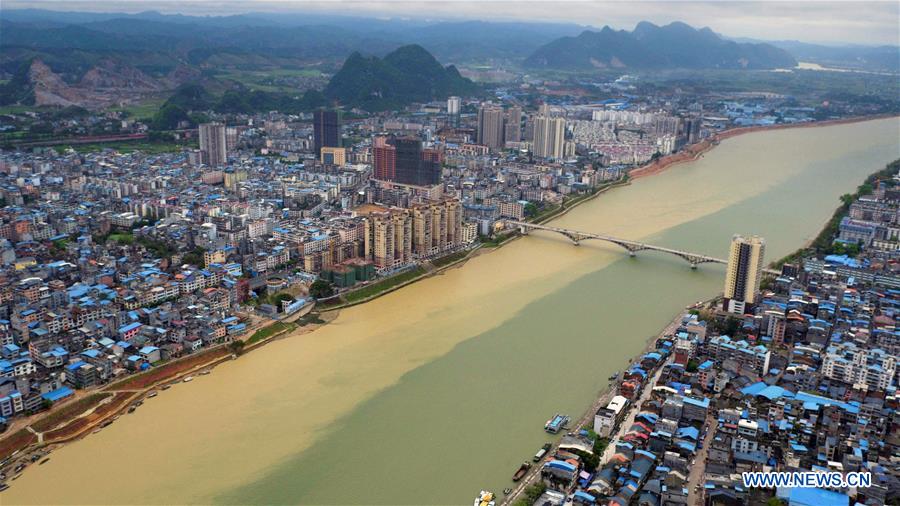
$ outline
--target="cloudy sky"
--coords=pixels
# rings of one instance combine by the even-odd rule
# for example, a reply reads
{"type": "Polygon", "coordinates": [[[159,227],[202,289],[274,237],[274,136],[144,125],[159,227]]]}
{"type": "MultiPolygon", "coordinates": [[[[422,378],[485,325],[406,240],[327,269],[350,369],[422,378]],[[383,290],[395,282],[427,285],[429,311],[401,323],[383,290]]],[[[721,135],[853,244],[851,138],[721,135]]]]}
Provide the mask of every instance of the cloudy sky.
{"type": "Polygon", "coordinates": [[[659,1],[601,1],[591,0],[556,2],[552,1],[474,1],[430,0],[414,2],[388,0],[377,2],[343,1],[249,0],[240,1],[204,0],[161,1],[151,0],[86,1],[82,0],[3,0],[4,8],[35,8],[105,12],[137,12],[149,10],[197,15],[224,15],[251,12],[308,11],[389,18],[420,18],[438,20],[461,19],[545,21],[573,22],[600,27],[604,25],[630,29],[640,20],[648,20],[659,24],[679,20],[695,26],[708,26],[720,33],[730,36],[777,40],[789,39],[825,43],[850,43],[872,45],[900,45],[900,2],[895,0],[874,2],[848,0],[836,2],[802,1],[780,1],[752,2],[725,0],[710,2],[698,2],[677,0],[659,1]]]}

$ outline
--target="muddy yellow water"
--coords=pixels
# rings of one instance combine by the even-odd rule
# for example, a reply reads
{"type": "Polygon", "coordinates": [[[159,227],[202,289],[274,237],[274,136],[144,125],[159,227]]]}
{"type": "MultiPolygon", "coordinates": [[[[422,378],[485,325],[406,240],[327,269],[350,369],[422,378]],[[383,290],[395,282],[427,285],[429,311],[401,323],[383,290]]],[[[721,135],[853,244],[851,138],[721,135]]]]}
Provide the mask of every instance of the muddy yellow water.
{"type": "MultiPolygon", "coordinates": [[[[177,385],[102,431],[53,453],[49,463],[29,469],[0,496],[1,504],[468,504],[481,488],[500,490],[511,485],[511,474],[545,442],[542,423],[557,411],[580,417],[613,372],[620,370],[681,307],[721,291],[723,267],[705,265],[693,272],[682,259],[645,251],[631,259],[615,246],[587,241],[577,248],[560,236],[535,233],[457,268],[342,313],[333,323],[313,333],[277,341],[189,383],[177,385]]],[[[732,233],[761,234],[768,240],[768,258],[783,256],[814,236],[837,205],[839,195],[853,190],[865,177],[900,155],[900,125],[895,118],[847,125],[756,133],[727,140],[698,161],[605,194],[552,223],[559,226],[637,239],[724,257],[732,233]]]]}

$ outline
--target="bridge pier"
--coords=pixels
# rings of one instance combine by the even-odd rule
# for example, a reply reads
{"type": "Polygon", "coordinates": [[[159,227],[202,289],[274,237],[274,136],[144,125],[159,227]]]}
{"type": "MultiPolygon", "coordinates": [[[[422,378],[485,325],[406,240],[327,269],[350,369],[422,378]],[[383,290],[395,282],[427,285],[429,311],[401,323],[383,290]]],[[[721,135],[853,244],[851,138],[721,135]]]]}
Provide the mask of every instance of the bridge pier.
{"type": "Polygon", "coordinates": [[[630,257],[634,257],[638,251],[657,251],[674,255],[688,262],[692,270],[698,269],[699,264],[708,263],[728,264],[727,260],[707,256],[687,251],[668,248],[653,245],[599,234],[586,233],[580,231],[509,220],[508,223],[517,227],[522,235],[526,235],[531,230],[543,230],[557,233],[566,237],[577,247],[582,240],[594,239],[614,244],[626,250],[630,257]]]}

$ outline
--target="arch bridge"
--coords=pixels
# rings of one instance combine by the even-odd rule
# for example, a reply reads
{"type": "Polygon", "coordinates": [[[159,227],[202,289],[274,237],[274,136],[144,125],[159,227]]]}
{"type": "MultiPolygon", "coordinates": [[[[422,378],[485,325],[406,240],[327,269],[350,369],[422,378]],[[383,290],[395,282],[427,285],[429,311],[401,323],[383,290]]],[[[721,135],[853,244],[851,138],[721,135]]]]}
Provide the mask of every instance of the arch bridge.
{"type": "Polygon", "coordinates": [[[527,235],[530,230],[540,230],[558,233],[566,237],[576,245],[585,240],[599,240],[614,244],[628,251],[630,256],[635,256],[636,252],[646,250],[664,252],[678,257],[686,261],[695,269],[700,264],[705,263],[728,264],[727,260],[717,258],[687,251],[663,247],[601,234],[597,234],[568,229],[512,220],[506,220],[507,224],[519,227],[520,234],[527,235]]]}

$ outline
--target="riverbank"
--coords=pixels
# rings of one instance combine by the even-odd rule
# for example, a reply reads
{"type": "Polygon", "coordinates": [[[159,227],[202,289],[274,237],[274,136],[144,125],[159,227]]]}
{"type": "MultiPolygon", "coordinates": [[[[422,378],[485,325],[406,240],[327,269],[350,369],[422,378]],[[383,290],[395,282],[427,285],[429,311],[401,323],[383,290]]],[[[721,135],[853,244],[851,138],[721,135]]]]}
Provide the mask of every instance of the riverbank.
{"type": "MultiPolygon", "coordinates": [[[[677,260],[645,254],[629,259],[616,250],[592,244],[576,248],[563,239],[537,235],[371,302],[343,310],[337,320],[312,334],[263,346],[257,353],[222,365],[215,375],[197,377],[188,388],[173,388],[97,435],[59,449],[48,464],[28,471],[5,493],[2,501],[19,504],[128,504],[138,496],[151,503],[417,503],[460,504],[480,488],[502,490],[517,465],[548,439],[540,427],[553,412],[580,413],[607,383],[607,379],[680,309],[721,290],[719,268],[688,269],[677,260]],[[564,360],[567,374],[537,374],[564,360]],[[399,448],[407,456],[399,480],[395,457],[399,448]]],[[[695,251],[720,252],[735,229],[765,235],[773,257],[789,253],[833,211],[835,199],[896,153],[896,122],[884,121],[870,125],[802,133],[750,136],[727,143],[686,170],[671,171],[601,198],[552,222],[560,227],[599,231],[695,251]],[[748,169],[759,177],[745,178],[748,169]]]]}
{"type": "MultiPolygon", "coordinates": [[[[873,183],[879,179],[891,177],[900,169],[900,158],[868,176],[849,199],[843,199],[842,205],[835,210],[832,216],[820,227],[820,231],[813,238],[806,241],[803,246],[787,257],[771,262],[770,267],[777,267],[788,261],[797,260],[809,252],[812,246],[820,246],[824,243],[830,244],[836,237],[837,224],[849,211],[850,203],[871,192],[873,183]]],[[[660,339],[674,334],[686,312],[716,308],[721,300],[721,295],[702,302],[699,302],[680,311],[661,332],[647,342],[643,351],[630,359],[628,363],[634,363],[644,354],[655,349],[655,345],[660,339]]],[[[649,392],[656,386],[659,374],[665,363],[660,363],[656,370],[650,372],[653,378],[643,384],[638,396],[641,400],[629,404],[626,419],[618,424],[619,429],[616,435],[607,442],[611,445],[633,422],[635,413],[639,412],[649,392]]],[[[531,506],[523,497],[530,485],[540,478],[541,466],[532,466],[522,481],[518,483],[510,494],[503,499],[500,505],[531,506]]],[[[601,408],[607,405],[616,393],[616,387],[612,383],[602,391],[570,432],[575,432],[592,427],[593,416],[601,408]]],[[[601,467],[612,455],[613,446],[607,446],[607,450],[600,460],[601,467]]],[[[559,448],[557,440],[547,454],[551,455],[559,448]]],[[[697,493],[694,487],[688,487],[689,494],[697,493]]],[[[617,371],[617,377],[621,377],[622,371],[617,371]]]]}
{"type": "MultiPolygon", "coordinates": [[[[126,377],[98,389],[79,391],[80,395],[59,404],[56,408],[31,418],[8,430],[8,434],[0,440],[0,461],[10,458],[2,467],[12,467],[20,463],[29,463],[28,456],[37,453],[49,453],[66,444],[80,439],[108,425],[137,403],[148,399],[148,395],[162,387],[168,388],[199,372],[210,372],[219,365],[232,359],[234,353],[227,342],[198,353],[180,357],[145,372],[126,377]]],[[[336,318],[337,313],[308,319],[311,308],[292,316],[289,320],[273,322],[241,337],[246,344],[239,353],[244,355],[288,335],[302,335],[312,332],[336,318]]]]}
{"type": "MultiPolygon", "coordinates": [[[[308,333],[336,318],[340,310],[366,303],[430,277],[440,274],[450,269],[460,267],[470,259],[495,250],[518,239],[518,235],[514,232],[506,239],[499,242],[493,247],[476,247],[465,256],[438,268],[428,270],[413,278],[387,288],[362,299],[332,307],[322,308],[322,315],[326,314],[325,323],[311,327],[281,329],[273,336],[268,336],[256,343],[253,336],[260,332],[264,332],[264,326],[246,338],[251,342],[244,351],[249,351],[281,337],[294,337],[308,333]]],[[[157,385],[183,377],[196,369],[197,365],[215,365],[230,355],[226,350],[213,348],[201,354],[191,355],[163,365],[144,374],[131,376],[121,380],[137,393],[145,393],[157,385]]],[[[536,223],[545,223],[562,217],[583,204],[592,201],[609,190],[630,184],[630,180],[626,179],[600,188],[591,194],[577,197],[568,204],[564,202],[560,207],[547,215],[539,217],[536,223]]],[[[28,432],[21,434],[19,429],[25,430],[23,426],[19,425],[0,441],[0,459],[4,458],[14,451],[23,449],[17,444],[8,444],[14,441],[28,445],[35,442],[28,432]]],[[[677,163],[694,160],[715,145],[693,145],[688,156],[677,163]]],[[[847,119],[834,122],[825,122],[797,125],[783,125],[783,127],[808,126],[825,126],[839,122],[843,123],[861,121],[861,119],[847,119]]],[[[31,419],[30,423],[39,423],[40,418],[53,416],[58,410],[54,409],[39,418],[31,419]]],[[[735,129],[734,135],[760,130],[751,128],[735,129]]],[[[123,390],[116,382],[103,390],[123,390]]],[[[661,169],[638,175],[643,176],[661,173],[661,169]]],[[[673,165],[677,161],[670,160],[664,168],[673,165]]],[[[65,409],[69,402],[60,404],[59,409],[65,409]]],[[[78,418],[77,414],[67,422],[75,422],[78,418]]],[[[87,431],[79,431],[79,437],[87,431]]],[[[96,423],[102,423],[106,419],[101,419],[96,423]]],[[[269,325],[278,325],[275,321],[269,325]]],[[[77,397],[70,402],[76,402],[77,397]]]]}
{"type": "Polygon", "coordinates": [[[680,152],[665,156],[630,171],[629,174],[633,179],[637,179],[658,174],[670,168],[680,164],[695,161],[719,144],[723,140],[750,133],[768,131],[804,128],[813,128],[856,123],[881,119],[894,118],[899,117],[894,115],[876,115],[810,122],[732,128],[715,134],[711,137],[700,142],[687,146],[680,152]]]}
{"type": "MultiPolygon", "coordinates": [[[[654,351],[658,340],[674,334],[681,322],[684,314],[690,310],[694,310],[714,304],[718,297],[699,303],[687,307],[676,315],[673,319],[654,336],[647,340],[645,346],[640,352],[629,359],[625,364],[631,364],[638,360],[647,353],[654,351]]],[[[595,400],[584,412],[572,429],[567,432],[577,433],[582,429],[592,431],[594,416],[600,408],[607,406],[616,394],[615,381],[611,381],[606,387],[599,392],[595,400]]],[[[541,465],[533,465],[526,475],[502,501],[500,506],[532,506],[528,502],[523,502],[522,497],[530,485],[540,478],[541,470],[541,465]]],[[[655,381],[648,381],[637,395],[642,398],[653,388],[655,381]]],[[[630,403],[629,408],[629,414],[632,415],[640,410],[640,403],[630,403]]],[[[666,362],[661,362],[656,369],[648,372],[654,376],[658,376],[666,362]]],[[[558,448],[560,440],[556,440],[546,455],[551,456],[558,448]]],[[[616,379],[621,379],[627,369],[623,369],[616,372],[616,379]]],[[[615,439],[611,438],[607,442],[607,449],[615,448],[612,444],[615,439]]],[[[608,455],[602,455],[601,465],[608,459],[608,455]]],[[[620,426],[630,426],[623,422],[620,426]]]]}

